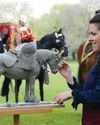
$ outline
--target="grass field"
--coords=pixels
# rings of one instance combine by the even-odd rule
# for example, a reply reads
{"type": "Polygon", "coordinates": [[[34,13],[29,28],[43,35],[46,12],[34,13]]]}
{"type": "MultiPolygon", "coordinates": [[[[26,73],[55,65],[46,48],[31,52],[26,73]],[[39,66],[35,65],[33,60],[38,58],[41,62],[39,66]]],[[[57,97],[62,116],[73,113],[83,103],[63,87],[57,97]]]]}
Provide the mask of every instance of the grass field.
{"type": "MultiPolygon", "coordinates": [[[[71,106],[72,100],[71,100],[64,103],[65,104],[65,108],[56,108],[52,111],[54,112],[46,113],[41,113],[25,115],[21,115],[20,125],[81,125],[81,106],[80,104],[78,110],[75,111],[71,106]]],[[[45,100],[48,101],[54,101],[54,96],[60,92],[62,92],[68,90],[68,87],[64,78],[58,73],[56,75],[50,74],[50,84],[48,85],[44,85],[45,96],[45,100]]],[[[10,116],[0,116],[0,125],[4,125],[4,124],[8,125],[12,125],[13,123],[13,117],[9,115],[10,116]]],[[[78,64],[74,61],[69,61],[69,64],[71,67],[73,73],[76,77],[77,71],[78,64]]],[[[20,102],[23,102],[24,94],[24,89],[25,83],[24,80],[22,85],[21,85],[19,98],[20,102]]],[[[14,102],[14,90],[11,90],[10,92],[9,99],[9,103],[12,102],[14,102]]],[[[36,96],[39,97],[38,81],[36,81],[36,96]]],[[[5,98],[0,96],[0,101],[1,103],[5,103],[5,98]]],[[[2,75],[0,83],[2,83],[3,77],[2,75]]],[[[0,88],[1,88],[1,84],[0,84],[0,88]]]]}

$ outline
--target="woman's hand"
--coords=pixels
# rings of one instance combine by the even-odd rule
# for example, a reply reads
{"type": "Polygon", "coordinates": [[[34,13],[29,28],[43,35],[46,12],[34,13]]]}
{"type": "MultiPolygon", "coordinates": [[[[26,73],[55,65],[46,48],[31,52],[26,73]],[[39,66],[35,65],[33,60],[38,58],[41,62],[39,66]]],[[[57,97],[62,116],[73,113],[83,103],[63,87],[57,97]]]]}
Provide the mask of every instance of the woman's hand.
{"type": "Polygon", "coordinates": [[[66,79],[69,84],[73,85],[74,83],[73,78],[70,67],[65,61],[63,61],[59,63],[59,71],[62,76],[66,79]]]}
{"type": "Polygon", "coordinates": [[[68,92],[63,92],[55,96],[55,101],[59,104],[63,104],[63,102],[72,98],[72,91],[66,91],[68,92]]]}

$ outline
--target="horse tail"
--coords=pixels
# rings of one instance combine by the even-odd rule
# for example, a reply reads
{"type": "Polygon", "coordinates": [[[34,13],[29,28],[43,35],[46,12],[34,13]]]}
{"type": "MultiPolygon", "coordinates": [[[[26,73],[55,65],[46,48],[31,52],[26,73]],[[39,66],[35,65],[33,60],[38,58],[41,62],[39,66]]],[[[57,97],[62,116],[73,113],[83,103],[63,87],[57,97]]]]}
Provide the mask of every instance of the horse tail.
{"type": "Polygon", "coordinates": [[[3,82],[3,84],[1,90],[1,96],[6,96],[6,102],[8,102],[8,98],[9,90],[9,85],[11,81],[12,80],[6,77],[5,78],[3,82]]]}

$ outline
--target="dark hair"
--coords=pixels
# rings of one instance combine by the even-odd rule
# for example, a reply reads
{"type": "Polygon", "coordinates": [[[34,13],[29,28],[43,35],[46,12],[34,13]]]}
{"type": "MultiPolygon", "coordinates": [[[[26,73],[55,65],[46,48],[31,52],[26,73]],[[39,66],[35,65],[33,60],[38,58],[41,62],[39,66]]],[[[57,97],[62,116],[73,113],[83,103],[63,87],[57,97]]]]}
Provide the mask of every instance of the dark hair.
{"type": "MultiPolygon", "coordinates": [[[[92,23],[96,25],[99,30],[100,30],[100,12],[99,14],[100,10],[99,12],[95,13],[95,15],[89,22],[91,25],[92,23]]],[[[97,57],[96,62],[98,64],[100,64],[100,53],[96,53],[97,57]]]]}
{"type": "Polygon", "coordinates": [[[92,23],[96,24],[99,30],[100,30],[100,13],[96,14],[89,22],[91,24],[92,23]]]}
{"type": "Polygon", "coordinates": [[[98,14],[96,14],[90,21],[90,23],[100,23],[100,13],[98,14]]]}

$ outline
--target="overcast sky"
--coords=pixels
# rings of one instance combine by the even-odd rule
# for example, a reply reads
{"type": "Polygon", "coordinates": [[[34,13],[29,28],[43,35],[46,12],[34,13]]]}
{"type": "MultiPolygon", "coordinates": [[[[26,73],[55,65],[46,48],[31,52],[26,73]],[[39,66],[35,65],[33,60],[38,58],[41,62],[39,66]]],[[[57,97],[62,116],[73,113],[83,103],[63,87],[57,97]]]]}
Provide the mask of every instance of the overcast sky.
{"type": "Polygon", "coordinates": [[[23,3],[23,1],[27,1],[33,6],[34,10],[34,16],[37,17],[38,17],[43,14],[49,11],[52,7],[53,6],[56,4],[67,3],[74,4],[79,3],[80,0],[0,0],[0,2],[9,2],[16,1],[18,3],[22,1],[23,3]]]}

